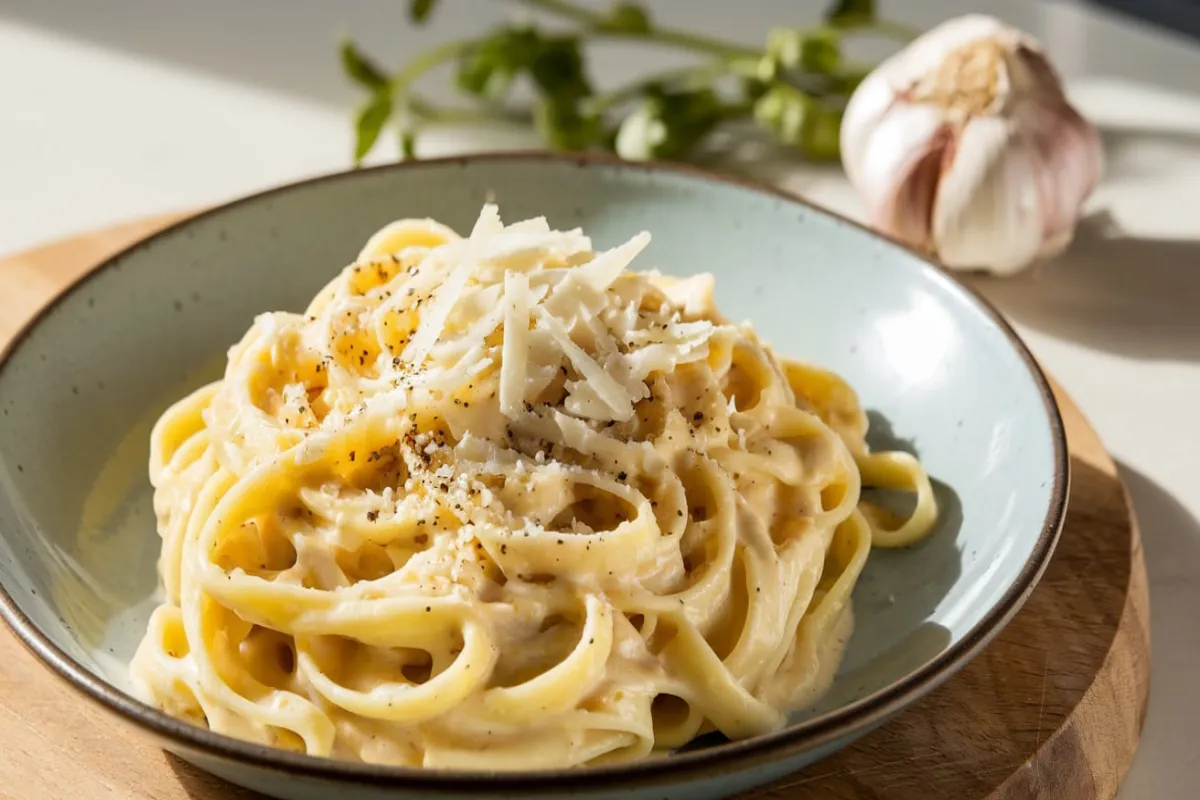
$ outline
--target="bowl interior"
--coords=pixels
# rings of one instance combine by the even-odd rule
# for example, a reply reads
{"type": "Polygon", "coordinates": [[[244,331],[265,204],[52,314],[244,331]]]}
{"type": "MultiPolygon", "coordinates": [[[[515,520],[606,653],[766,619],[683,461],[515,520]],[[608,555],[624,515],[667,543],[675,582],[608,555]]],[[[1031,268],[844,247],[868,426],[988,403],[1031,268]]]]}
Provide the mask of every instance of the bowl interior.
{"type": "Polygon", "coordinates": [[[655,238],[637,266],[675,273],[713,272],[719,305],[733,319],[750,319],[779,351],[833,368],[849,380],[872,415],[872,444],[917,451],[934,480],[943,511],[939,530],[912,550],[874,552],[855,593],[856,630],[835,685],[816,707],[796,715],[797,721],[862,698],[899,680],[967,635],[1001,599],[1033,553],[1053,501],[1055,465],[1052,417],[1022,355],[974,299],[919,259],[836,218],[765,193],[685,174],[626,166],[514,157],[367,171],[300,184],[209,213],[132,249],[75,288],[30,329],[0,368],[0,583],[36,628],[85,668],[122,689],[127,686],[125,671],[153,604],[159,547],[146,472],[149,429],[162,409],[189,389],[221,374],[225,349],[240,337],[258,311],[299,310],[379,226],[401,216],[431,216],[466,232],[486,199],[496,200],[506,221],[544,214],[555,227],[582,226],[600,246],[611,246],[646,228],[655,238]]]}

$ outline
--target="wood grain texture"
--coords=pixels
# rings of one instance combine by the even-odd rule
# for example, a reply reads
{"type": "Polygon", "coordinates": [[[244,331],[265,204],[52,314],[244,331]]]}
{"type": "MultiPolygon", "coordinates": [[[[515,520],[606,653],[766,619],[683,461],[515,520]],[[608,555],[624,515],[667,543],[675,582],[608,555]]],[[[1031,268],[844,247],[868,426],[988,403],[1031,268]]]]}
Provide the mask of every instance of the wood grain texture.
{"type": "MultiPolygon", "coordinates": [[[[958,675],[886,726],[847,749],[743,800],[791,800],[799,795],[826,800],[925,800],[929,798],[1087,800],[1112,798],[1134,755],[1146,708],[1149,670],[1149,633],[1147,587],[1141,544],[1124,488],[1101,442],[1071,400],[1059,391],[1074,471],[1068,515],[1060,544],[1045,575],[1023,609],[991,645],[958,675]]],[[[108,800],[251,800],[259,796],[206,776],[139,737],[131,728],[85,700],[44,668],[5,629],[0,638],[0,794],[13,800],[108,800]]],[[[175,216],[120,225],[21,253],[0,261],[0,343],[6,342],[42,306],[79,275],[126,244],[162,227],[175,216]]]]}

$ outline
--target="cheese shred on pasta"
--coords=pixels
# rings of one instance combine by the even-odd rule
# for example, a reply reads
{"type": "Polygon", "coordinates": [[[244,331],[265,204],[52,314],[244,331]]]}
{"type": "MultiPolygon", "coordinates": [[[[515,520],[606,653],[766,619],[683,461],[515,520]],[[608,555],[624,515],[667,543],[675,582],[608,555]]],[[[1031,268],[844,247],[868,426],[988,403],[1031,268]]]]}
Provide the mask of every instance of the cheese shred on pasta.
{"type": "Polygon", "coordinates": [[[872,545],[905,546],[929,532],[938,514],[927,476],[908,453],[870,453],[865,445],[866,419],[852,390],[833,373],[777,357],[748,326],[731,325],[714,309],[710,276],[679,279],[627,270],[650,236],[598,254],[582,231],[554,231],[542,217],[506,226],[489,204],[466,239],[433,220],[401,220],[382,229],[302,314],[262,314],[230,353],[224,380],[200,389],[167,411],[153,430],[150,462],[165,596],[131,665],[134,686],[145,701],[214,731],[315,755],[429,768],[538,769],[643,758],[714,730],[736,739],[773,731],[828,687],[851,629],[850,595],[872,545]],[[863,484],[914,494],[916,511],[902,519],[859,498],[863,484]]]}

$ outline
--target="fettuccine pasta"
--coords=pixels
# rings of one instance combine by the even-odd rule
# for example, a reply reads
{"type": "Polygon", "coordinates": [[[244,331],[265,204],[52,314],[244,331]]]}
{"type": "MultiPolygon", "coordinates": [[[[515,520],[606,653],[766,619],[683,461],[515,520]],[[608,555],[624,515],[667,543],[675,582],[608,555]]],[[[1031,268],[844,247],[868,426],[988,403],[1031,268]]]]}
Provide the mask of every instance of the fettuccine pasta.
{"type": "Polygon", "coordinates": [[[868,452],[865,417],[852,390],[832,372],[777,357],[747,325],[732,325],[714,309],[711,276],[682,279],[626,270],[651,239],[647,233],[601,253],[581,231],[554,231],[540,218],[505,226],[489,204],[467,238],[432,220],[404,219],[381,229],[302,314],[264,313],[229,354],[225,377],[182,400],[164,414],[152,433],[150,471],[162,548],[160,570],[165,596],[130,667],[139,696],[169,713],[232,736],[316,755],[407,766],[488,770],[553,768],[641,758],[678,747],[711,730],[736,740],[775,730],[829,687],[851,629],[851,592],[872,546],[908,546],[929,532],[938,514],[929,481],[914,456],[868,452]],[[912,515],[898,516],[861,499],[863,485],[907,492],[916,498],[912,515]]]}

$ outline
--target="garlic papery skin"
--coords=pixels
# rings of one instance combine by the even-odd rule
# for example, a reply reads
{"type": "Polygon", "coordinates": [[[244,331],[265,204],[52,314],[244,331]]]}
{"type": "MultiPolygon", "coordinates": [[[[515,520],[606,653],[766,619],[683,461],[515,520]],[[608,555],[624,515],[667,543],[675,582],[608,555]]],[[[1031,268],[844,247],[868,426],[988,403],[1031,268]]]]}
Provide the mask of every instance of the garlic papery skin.
{"type": "Polygon", "coordinates": [[[1058,75],[1037,41],[991,17],[973,15],[951,20],[925,33],[879,66],[857,87],[845,111],[840,136],[843,165],[849,180],[865,204],[867,221],[872,227],[930,255],[949,268],[1013,274],[1037,260],[1058,254],[1071,242],[1082,206],[1099,181],[1103,170],[1103,152],[1097,132],[1067,101],[1058,75]]]}

